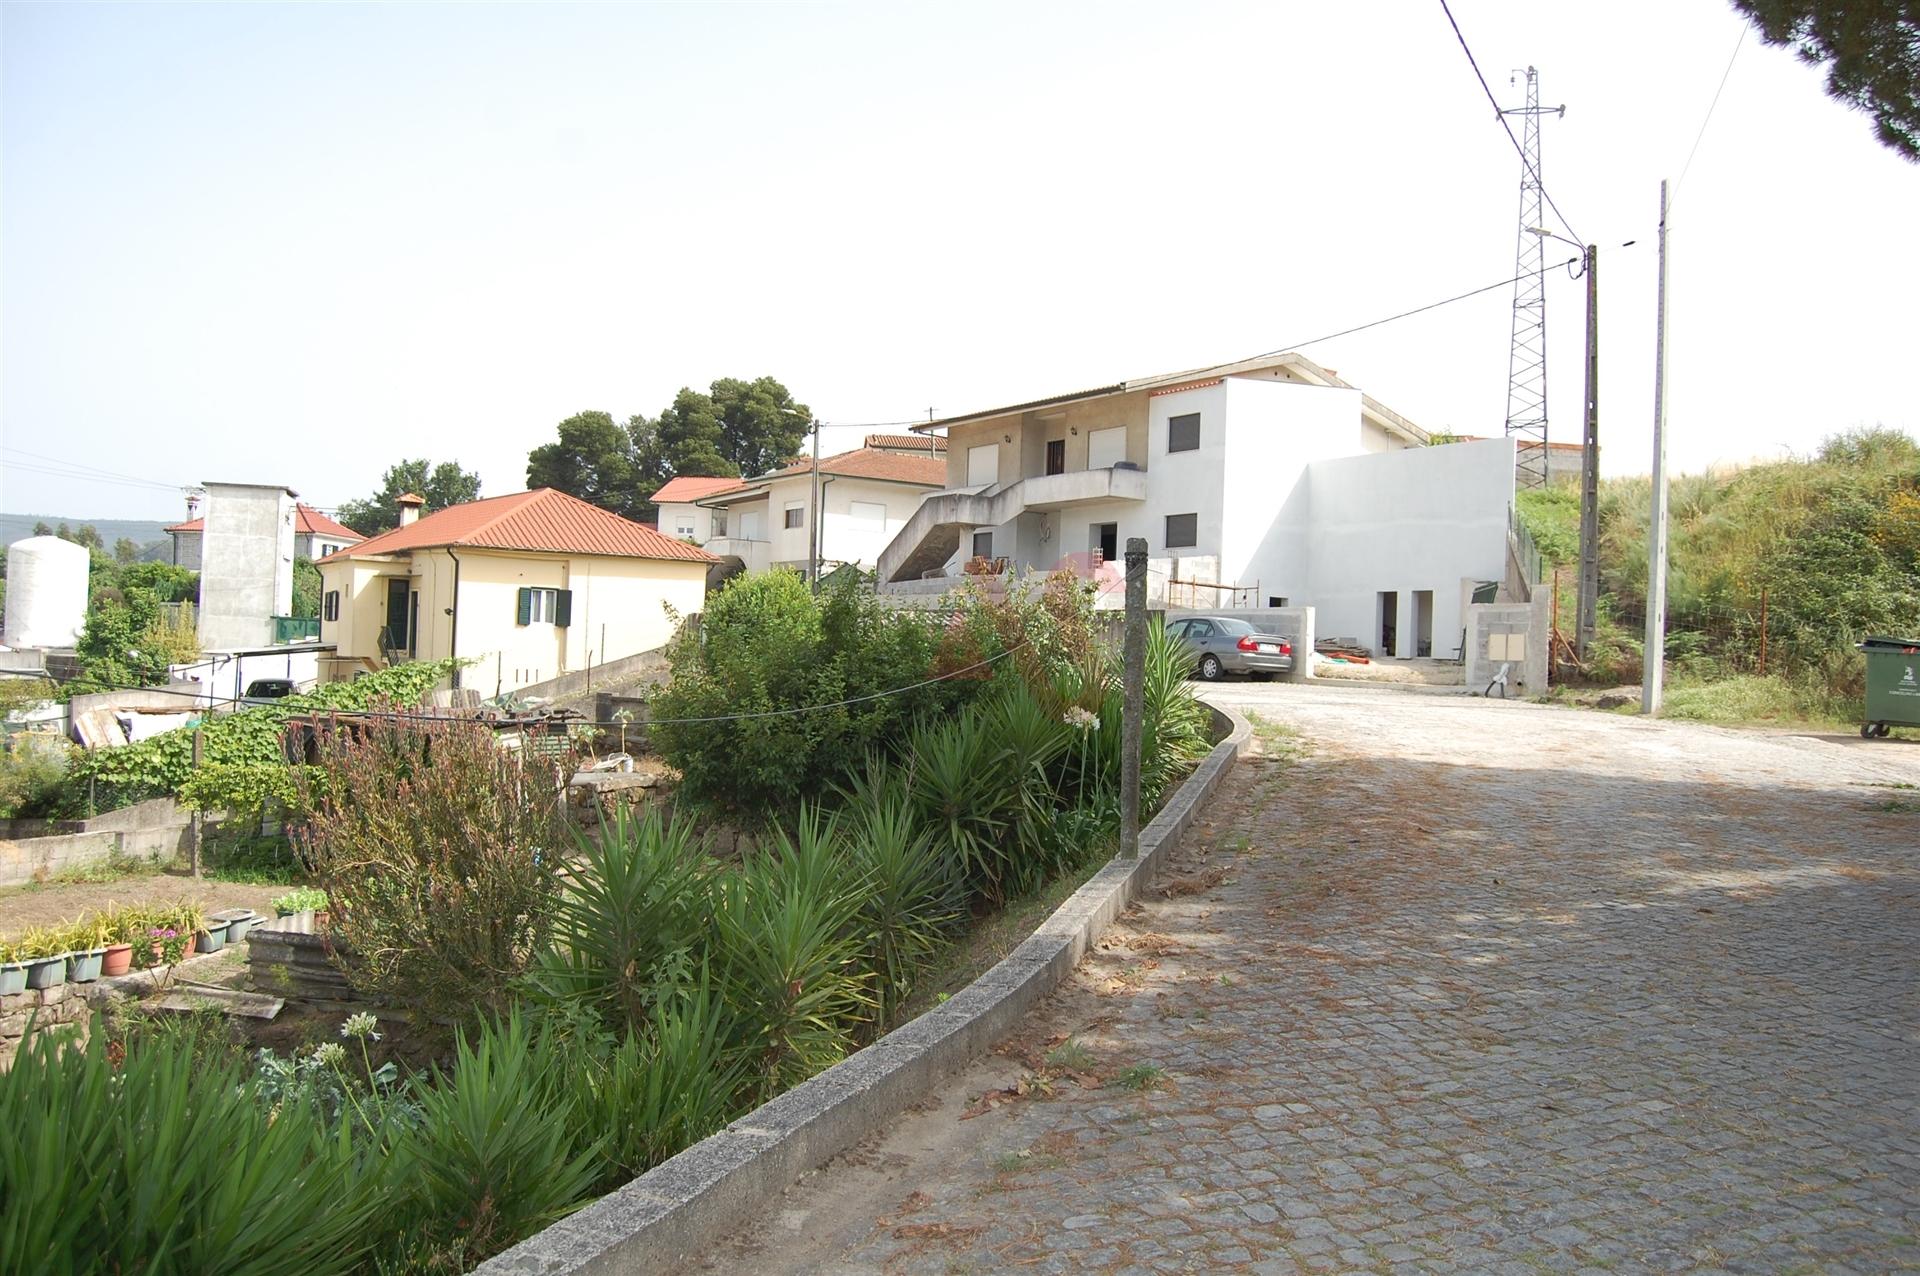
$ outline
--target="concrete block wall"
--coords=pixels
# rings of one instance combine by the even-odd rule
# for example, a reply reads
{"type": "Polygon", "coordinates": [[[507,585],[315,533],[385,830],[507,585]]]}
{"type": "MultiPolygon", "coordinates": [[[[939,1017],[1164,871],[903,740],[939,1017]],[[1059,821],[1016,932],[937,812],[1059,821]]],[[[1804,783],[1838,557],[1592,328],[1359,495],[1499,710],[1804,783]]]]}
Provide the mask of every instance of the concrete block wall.
{"type": "Polygon", "coordinates": [[[107,861],[116,854],[142,859],[169,861],[185,847],[190,815],[170,799],[163,798],[108,812],[84,821],[51,821],[29,820],[0,821],[0,887],[22,884],[107,861]]]}
{"type": "Polygon", "coordinates": [[[1548,688],[1551,623],[1551,595],[1543,590],[1529,603],[1471,604],[1467,609],[1465,686],[1476,692],[1483,691],[1504,665],[1509,665],[1507,696],[1545,694],[1548,688]],[[1513,657],[1516,639],[1519,644],[1519,659],[1513,657]]]}

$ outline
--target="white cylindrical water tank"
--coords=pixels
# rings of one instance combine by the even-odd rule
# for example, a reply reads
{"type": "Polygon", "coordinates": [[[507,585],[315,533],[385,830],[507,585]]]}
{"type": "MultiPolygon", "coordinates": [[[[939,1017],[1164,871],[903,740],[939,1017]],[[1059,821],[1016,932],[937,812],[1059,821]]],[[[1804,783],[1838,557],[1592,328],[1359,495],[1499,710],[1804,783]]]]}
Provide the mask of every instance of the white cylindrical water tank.
{"type": "Polygon", "coordinates": [[[4,631],[4,643],[15,648],[58,648],[74,646],[85,622],[89,593],[90,554],[85,547],[51,536],[36,536],[16,542],[8,547],[4,631]]]}

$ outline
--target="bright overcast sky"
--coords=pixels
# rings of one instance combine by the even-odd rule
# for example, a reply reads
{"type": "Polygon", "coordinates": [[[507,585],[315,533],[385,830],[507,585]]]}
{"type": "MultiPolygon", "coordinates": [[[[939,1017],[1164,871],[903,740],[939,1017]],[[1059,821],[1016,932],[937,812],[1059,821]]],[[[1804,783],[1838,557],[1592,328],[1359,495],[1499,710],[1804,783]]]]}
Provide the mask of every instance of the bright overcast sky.
{"type": "MultiPolygon", "coordinates": [[[[488,494],[522,488],[526,452],[577,409],[656,414],[680,386],[770,373],[826,421],[856,423],[968,410],[1274,350],[1511,276],[1519,167],[1435,0],[1378,3],[559,6],[26,4],[1,5],[0,300],[0,509],[82,516],[174,517],[182,499],[157,486],[95,484],[29,469],[47,456],[162,485],[214,480],[286,483],[324,507],[369,493],[387,463],[419,454],[479,469],[488,494]]],[[[1748,35],[1678,199],[1673,224],[1670,453],[1681,468],[1810,449],[1829,431],[1876,422],[1920,432],[1914,300],[1920,293],[1920,170],[1874,142],[1869,121],[1826,98],[1819,73],[1748,35]]],[[[1744,24],[1723,0],[1645,0],[1584,5],[1455,0],[1455,13],[1503,103],[1520,101],[1508,68],[1537,64],[1545,101],[1568,109],[1544,125],[1546,185],[1582,237],[1601,245],[1604,471],[1647,469],[1652,405],[1654,239],[1659,178],[1678,177],[1744,24]]],[[[1505,290],[1304,351],[1428,429],[1497,434],[1504,424],[1510,296],[1505,290]]],[[[1549,286],[1553,438],[1578,439],[1584,286],[1559,273],[1549,286]]]]}

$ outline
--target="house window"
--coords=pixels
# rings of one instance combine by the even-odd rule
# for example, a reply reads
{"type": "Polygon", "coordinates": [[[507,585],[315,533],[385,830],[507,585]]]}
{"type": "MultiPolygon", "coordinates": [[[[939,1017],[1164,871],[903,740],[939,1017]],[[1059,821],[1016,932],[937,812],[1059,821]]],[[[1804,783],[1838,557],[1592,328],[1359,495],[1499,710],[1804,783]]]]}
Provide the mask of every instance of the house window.
{"type": "Polygon", "coordinates": [[[1164,545],[1169,548],[1197,546],[1197,513],[1166,515],[1164,545]]]}
{"type": "Polygon", "coordinates": [[[1168,420],[1168,453],[1198,450],[1200,443],[1200,413],[1191,413],[1172,417],[1168,420]]]}
{"type": "Polygon", "coordinates": [[[977,558],[991,559],[993,555],[993,537],[991,532],[981,531],[973,534],[972,540],[973,556],[977,558]]]}
{"type": "Polygon", "coordinates": [[[728,520],[727,511],[722,508],[712,510],[710,523],[713,537],[724,537],[728,535],[728,520]]]}
{"type": "Polygon", "coordinates": [[[1283,596],[1269,596],[1268,601],[1268,606],[1274,608],[1284,608],[1288,606],[1287,598],[1283,596]]]}
{"type": "Polygon", "coordinates": [[[338,590],[332,590],[325,593],[323,603],[323,620],[330,622],[336,622],[339,618],[339,606],[340,594],[338,590]]]}
{"type": "Polygon", "coordinates": [[[517,602],[517,623],[521,625],[551,624],[557,627],[568,627],[570,620],[572,591],[548,588],[523,588],[518,589],[517,602]]]}
{"type": "Polygon", "coordinates": [[[684,539],[691,539],[695,533],[695,523],[690,515],[676,516],[675,523],[675,535],[684,539]]]}
{"type": "Polygon", "coordinates": [[[886,508],[885,503],[853,501],[849,503],[848,515],[851,521],[861,526],[863,530],[883,530],[886,519],[886,508]]]}
{"type": "Polygon", "coordinates": [[[1057,439],[1046,442],[1045,472],[1048,476],[1065,473],[1065,439],[1057,439]]]}
{"type": "Polygon", "coordinates": [[[968,448],[967,487],[977,487],[989,485],[998,482],[998,444],[987,444],[968,448]]]}
{"type": "Polygon", "coordinates": [[[788,529],[795,529],[805,527],[805,506],[798,504],[786,506],[784,517],[784,527],[788,529]]]}

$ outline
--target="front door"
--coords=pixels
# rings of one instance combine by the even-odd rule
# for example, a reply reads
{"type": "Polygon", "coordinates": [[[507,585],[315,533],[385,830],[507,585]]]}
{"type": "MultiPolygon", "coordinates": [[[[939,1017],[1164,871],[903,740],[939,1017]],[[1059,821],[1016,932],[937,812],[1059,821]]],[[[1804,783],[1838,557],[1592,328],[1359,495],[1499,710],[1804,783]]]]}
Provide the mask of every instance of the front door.
{"type": "Polygon", "coordinates": [[[1118,546],[1117,523],[1110,522],[1091,525],[1090,549],[1099,556],[1098,562],[1114,562],[1118,556],[1118,546]]]}
{"type": "Polygon", "coordinates": [[[1045,474],[1050,475],[1065,473],[1065,439],[1049,440],[1046,445],[1045,474]]]}
{"type": "Polygon", "coordinates": [[[385,625],[381,640],[381,647],[390,659],[406,648],[411,594],[409,578],[401,577],[388,578],[385,625]]]}

